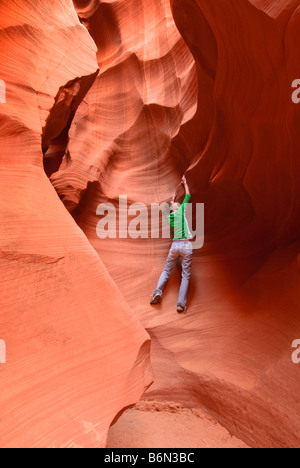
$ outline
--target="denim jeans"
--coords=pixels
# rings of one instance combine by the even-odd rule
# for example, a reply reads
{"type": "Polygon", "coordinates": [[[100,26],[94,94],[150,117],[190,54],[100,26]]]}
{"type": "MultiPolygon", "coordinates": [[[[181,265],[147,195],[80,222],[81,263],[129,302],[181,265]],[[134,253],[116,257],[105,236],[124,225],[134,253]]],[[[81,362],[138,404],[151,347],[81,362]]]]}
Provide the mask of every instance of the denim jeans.
{"type": "Polygon", "coordinates": [[[187,301],[187,296],[191,274],[191,268],[193,257],[193,247],[190,241],[173,241],[167,260],[164,270],[158,282],[157,291],[162,294],[167,282],[178,261],[180,261],[182,266],[182,278],[178,301],[181,306],[186,307],[187,301]]]}

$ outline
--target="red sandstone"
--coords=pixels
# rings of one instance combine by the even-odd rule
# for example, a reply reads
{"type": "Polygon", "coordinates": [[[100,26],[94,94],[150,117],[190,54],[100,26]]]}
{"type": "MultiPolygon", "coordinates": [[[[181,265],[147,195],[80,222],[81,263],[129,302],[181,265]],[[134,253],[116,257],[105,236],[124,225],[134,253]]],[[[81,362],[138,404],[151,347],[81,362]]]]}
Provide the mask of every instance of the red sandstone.
{"type": "Polygon", "coordinates": [[[299,368],[291,361],[291,342],[300,338],[299,249],[300,190],[299,179],[299,108],[291,101],[292,81],[300,76],[297,43],[300,15],[300,0],[178,0],[74,1],[82,26],[70,1],[42,1],[29,8],[25,1],[1,6],[0,78],[7,82],[7,104],[1,105],[0,168],[1,187],[0,276],[1,291],[0,338],[7,341],[8,364],[0,370],[1,415],[0,446],[104,446],[110,424],[122,409],[137,402],[152,380],[149,359],[149,332],[151,339],[155,383],[142,397],[145,402],[175,402],[186,408],[204,408],[233,434],[252,447],[299,447],[299,368]],[[154,310],[148,304],[170,244],[161,240],[101,240],[96,236],[97,205],[126,193],[130,202],[158,203],[169,198],[185,172],[190,183],[194,201],[206,203],[206,245],[196,256],[187,316],[176,316],[177,277],[171,281],[161,306],[154,310]]]}

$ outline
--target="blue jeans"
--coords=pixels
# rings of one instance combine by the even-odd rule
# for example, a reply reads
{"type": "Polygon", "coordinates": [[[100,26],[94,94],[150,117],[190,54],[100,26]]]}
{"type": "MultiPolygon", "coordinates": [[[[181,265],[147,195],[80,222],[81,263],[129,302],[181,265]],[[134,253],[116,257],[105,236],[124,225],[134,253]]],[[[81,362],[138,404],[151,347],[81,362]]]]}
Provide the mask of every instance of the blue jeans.
{"type": "Polygon", "coordinates": [[[180,261],[182,266],[182,278],[178,301],[178,304],[186,308],[187,300],[187,296],[191,274],[191,268],[193,257],[193,247],[190,241],[173,241],[167,260],[164,270],[158,282],[157,291],[162,295],[164,289],[178,261],[180,261]]]}

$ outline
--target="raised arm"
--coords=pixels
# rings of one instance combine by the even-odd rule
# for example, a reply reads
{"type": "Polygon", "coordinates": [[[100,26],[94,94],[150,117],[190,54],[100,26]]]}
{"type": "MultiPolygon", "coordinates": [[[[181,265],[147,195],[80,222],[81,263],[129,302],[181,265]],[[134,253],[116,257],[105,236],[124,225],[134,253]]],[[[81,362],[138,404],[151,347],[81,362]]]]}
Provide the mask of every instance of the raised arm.
{"type": "Polygon", "coordinates": [[[183,183],[186,193],[186,194],[190,194],[190,190],[187,182],[186,176],[183,176],[182,181],[182,185],[183,183]]]}

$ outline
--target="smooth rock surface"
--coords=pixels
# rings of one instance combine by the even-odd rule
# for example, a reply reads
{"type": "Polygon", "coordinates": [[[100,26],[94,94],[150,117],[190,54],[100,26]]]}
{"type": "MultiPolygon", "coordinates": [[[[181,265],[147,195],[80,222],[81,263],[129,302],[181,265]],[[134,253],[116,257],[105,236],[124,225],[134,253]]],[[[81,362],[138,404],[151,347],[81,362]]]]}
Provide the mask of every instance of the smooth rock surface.
{"type": "Polygon", "coordinates": [[[153,379],[149,360],[150,344],[149,337],[133,314],[93,248],[60,201],[43,169],[42,130],[61,87],[73,80],[94,75],[98,67],[95,57],[95,45],[79,21],[71,1],[49,0],[31,2],[10,0],[0,3],[0,74],[6,85],[6,103],[0,104],[0,291],[0,338],[6,342],[6,363],[0,367],[0,444],[1,448],[104,447],[110,424],[123,409],[137,402],[153,379]]]}
{"type": "MultiPolygon", "coordinates": [[[[0,369],[3,410],[1,416],[0,441],[2,446],[104,446],[110,421],[127,405],[136,403],[152,379],[149,367],[149,338],[137,318],[152,337],[152,359],[155,383],[142,398],[147,403],[172,401],[186,409],[205,408],[226,430],[252,447],[300,447],[299,368],[292,361],[292,342],[300,337],[299,302],[300,167],[299,108],[291,102],[292,81],[299,77],[298,42],[300,0],[109,0],[74,0],[81,27],[70,2],[53,1],[28,6],[28,2],[2,2],[1,9],[0,79],[7,81],[7,104],[0,107],[1,249],[1,339],[7,340],[8,364],[0,369]],[[162,239],[99,239],[96,234],[98,205],[107,201],[117,206],[119,195],[127,195],[129,203],[142,202],[147,205],[168,200],[185,172],[191,187],[194,202],[205,202],[205,248],[195,255],[187,315],[177,316],[176,309],[179,276],[173,276],[161,305],[153,309],[148,302],[165,262],[170,242],[162,239]],[[53,187],[42,170],[42,149],[45,169],[53,187]]],[[[131,424],[126,413],[118,424],[131,424]]]]}
{"type": "Polygon", "coordinates": [[[86,2],[78,8],[79,15],[97,44],[100,73],[71,125],[68,153],[59,171],[51,176],[53,185],[100,256],[120,289],[152,337],[155,384],[144,397],[148,400],[175,400],[185,405],[204,406],[231,432],[251,446],[299,446],[298,369],[291,361],[291,344],[300,334],[300,324],[296,313],[299,297],[295,289],[299,276],[297,266],[298,244],[290,244],[299,238],[300,195],[299,190],[299,108],[291,102],[291,82],[298,77],[297,34],[299,23],[299,1],[171,0],[172,18],[168,1],[132,2],[113,1],[108,3],[86,2]],[[171,196],[184,172],[187,176],[195,202],[205,202],[206,247],[196,255],[187,316],[178,317],[175,310],[178,284],[176,275],[168,288],[162,305],[155,309],[149,307],[148,301],[165,261],[170,243],[162,240],[97,239],[97,204],[109,201],[116,205],[119,194],[127,194],[129,202],[163,202],[171,196]],[[274,261],[276,265],[276,277],[272,274],[274,261]]]}

